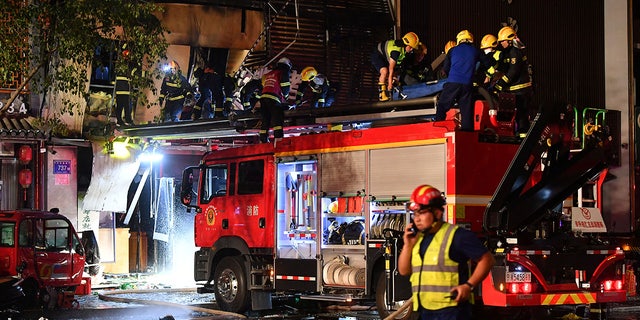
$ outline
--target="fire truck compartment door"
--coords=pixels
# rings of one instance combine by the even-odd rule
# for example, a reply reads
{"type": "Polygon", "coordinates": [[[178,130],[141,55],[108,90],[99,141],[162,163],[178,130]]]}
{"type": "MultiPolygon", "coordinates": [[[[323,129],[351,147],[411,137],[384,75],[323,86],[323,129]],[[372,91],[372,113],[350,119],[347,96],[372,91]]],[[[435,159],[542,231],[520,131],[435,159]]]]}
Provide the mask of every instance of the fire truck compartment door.
{"type": "Polygon", "coordinates": [[[351,152],[343,152],[322,154],[321,163],[321,191],[329,193],[342,192],[349,194],[363,190],[365,186],[365,172],[366,164],[364,151],[353,151],[351,152]]]}
{"type": "Polygon", "coordinates": [[[289,290],[302,291],[317,291],[317,278],[318,272],[316,259],[281,259],[275,258],[275,287],[277,291],[289,290]]]}
{"type": "Polygon", "coordinates": [[[439,144],[393,148],[370,150],[370,188],[369,193],[374,196],[383,198],[389,196],[408,197],[415,186],[427,183],[441,190],[445,190],[446,167],[446,147],[444,143],[439,144]]]}

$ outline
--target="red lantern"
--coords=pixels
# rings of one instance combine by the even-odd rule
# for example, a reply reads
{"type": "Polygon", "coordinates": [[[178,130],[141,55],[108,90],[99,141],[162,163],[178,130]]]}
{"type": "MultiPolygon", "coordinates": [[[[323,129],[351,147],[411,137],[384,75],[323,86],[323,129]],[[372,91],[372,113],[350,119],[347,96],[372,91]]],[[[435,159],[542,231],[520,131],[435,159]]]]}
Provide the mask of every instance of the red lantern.
{"type": "Polygon", "coordinates": [[[18,160],[19,160],[21,164],[27,164],[31,161],[33,156],[32,149],[29,145],[23,145],[19,148],[18,153],[18,160]]]}
{"type": "Polygon", "coordinates": [[[22,187],[23,188],[29,188],[32,182],[32,173],[30,169],[23,169],[19,171],[19,183],[22,187]]]}

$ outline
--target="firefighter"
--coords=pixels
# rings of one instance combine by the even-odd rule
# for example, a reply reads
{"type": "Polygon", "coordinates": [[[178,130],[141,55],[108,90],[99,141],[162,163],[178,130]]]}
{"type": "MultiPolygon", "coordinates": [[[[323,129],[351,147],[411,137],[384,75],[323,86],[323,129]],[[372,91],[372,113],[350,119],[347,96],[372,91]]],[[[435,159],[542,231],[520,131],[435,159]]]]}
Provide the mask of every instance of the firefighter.
{"type": "Polygon", "coordinates": [[[302,81],[299,86],[296,95],[295,107],[299,106],[304,102],[303,98],[307,87],[312,91],[312,97],[310,101],[311,106],[315,108],[329,107],[334,103],[338,87],[335,83],[331,83],[324,74],[318,73],[316,69],[312,67],[307,67],[301,71],[301,79],[302,81]]]}
{"type": "Polygon", "coordinates": [[[259,100],[261,96],[262,90],[262,83],[261,79],[251,79],[241,88],[240,93],[240,97],[244,112],[252,111],[256,104],[259,100]]]}
{"type": "Polygon", "coordinates": [[[236,89],[236,79],[233,75],[229,73],[225,73],[223,81],[224,104],[222,108],[217,108],[215,114],[215,118],[220,118],[229,116],[233,109],[233,105],[234,93],[236,89]]]}
{"type": "Polygon", "coordinates": [[[506,25],[499,31],[497,40],[501,47],[501,51],[497,74],[502,76],[497,81],[494,88],[500,92],[514,94],[515,98],[516,135],[520,137],[524,137],[528,131],[530,126],[529,113],[529,106],[533,92],[532,79],[530,71],[530,66],[528,62],[527,57],[523,50],[523,46],[519,40],[514,29],[506,25]]]}
{"type": "Polygon", "coordinates": [[[400,77],[400,85],[410,85],[427,82],[435,79],[435,75],[431,69],[431,63],[426,59],[427,49],[426,45],[420,42],[417,49],[412,51],[403,62],[402,67],[402,71],[400,77]]]}
{"type": "Polygon", "coordinates": [[[456,41],[456,46],[450,49],[445,59],[443,69],[447,73],[448,77],[447,83],[445,83],[437,101],[435,120],[438,121],[445,120],[447,111],[451,109],[456,102],[460,110],[461,118],[460,131],[474,131],[474,114],[472,96],[474,92],[473,82],[477,63],[481,63],[481,70],[489,68],[492,64],[488,58],[477,48],[473,46],[474,37],[468,30],[462,30],[457,34],[456,41]]]}
{"type": "Polygon", "coordinates": [[[200,96],[194,107],[193,114],[193,119],[210,119],[214,117],[213,107],[214,103],[213,98],[213,93],[212,89],[214,84],[215,71],[212,67],[208,66],[204,68],[197,68],[194,74],[198,81],[198,87],[200,92],[200,96]]]}
{"type": "Polygon", "coordinates": [[[180,121],[179,115],[180,116],[185,99],[188,94],[192,94],[191,91],[192,90],[191,86],[187,80],[182,74],[179,66],[177,62],[172,60],[166,67],[166,74],[163,80],[160,92],[160,104],[166,101],[164,109],[164,118],[165,122],[175,122],[180,121]]]}
{"type": "Polygon", "coordinates": [[[489,273],[495,262],[494,258],[473,232],[444,221],[443,217],[446,200],[439,190],[429,185],[421,185],[414,190],[406,207],[412,214],[412,222],[406,226],[403,237],[404,243],[398,261],[398,269],[401,275],[410,276],[412,290],[413,310],[421,313],[421,319],[448,319],[465,320],[472,319],[471,312],[472,291],[478,286],[489,273]],[[475,268],[469,269],[469,261],[475,262],[475,268]]]}
{"type": "Polygon", "coordinates": [[[263,75],[262,80],[263,88],[260,100],[260,110],[262,124],[259,132],[260,142],[268,142],[268,131],[271,126],[274,132],[274,138],[277,140],[283,138],[284,113],[285,103],[288,98],[290,87],[290,75],[292,66],[291,62],[288,58],[284,57],[277,62],[276,68],[263,75]]]}
{"type": "Polygon", "coordinates": [[[493,61],[493,65],[486,69],[483,76],[478,77],[483,78],[481,83],[479,80],[479,83],[489,87],[492,91],[491,84],[491,80],[496,71],[498,67],[498,62],[500,58],[500,51],[496,49],[498,44],[496,35],[491,34],[487,34],[482,37],[480,49],[483,50],[484,54],[493,61]]]}
{"type": "Polygon", "coordinates": [[[390,100],[390,96],[389,92],[392,91],[396,76],[395,71],[396,66],[401,64],[407,53],[417,48],[420,41],[418,35],[413,32],[409,32],[400,39],[383,41],[379,43],[371,55],[371,61],[373,66],[380,74],[378,83],[379,97],[379,101],[386,101],[390,100]]]}
{"type": "Polygon", "coordinates": [[[125,43],[122,47],[121,56],[127,65],[126,71],[122,74],[117,75],[115,81],[115,104],[116,102],[115,115],[117,120],[116,123],[117,126],[133,125],[132,114],[132,104],[133,106],[131,95],[131,78],[137,70],[137,69],[130,60],[130,51],[125,43]],[[123,113],[124,115],[124,121],[123,118],[123,113]]]}

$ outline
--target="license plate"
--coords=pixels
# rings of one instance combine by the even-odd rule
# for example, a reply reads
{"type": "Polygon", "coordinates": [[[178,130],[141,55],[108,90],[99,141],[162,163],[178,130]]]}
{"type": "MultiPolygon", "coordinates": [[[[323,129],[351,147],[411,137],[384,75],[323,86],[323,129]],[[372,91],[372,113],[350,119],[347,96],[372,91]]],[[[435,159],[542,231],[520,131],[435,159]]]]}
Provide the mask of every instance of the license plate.
{"type": "Polygon", "coordinates": [[[529,272],[507,272],[506,275],[506,282],[531,282],[531,273],[529,272]]]}

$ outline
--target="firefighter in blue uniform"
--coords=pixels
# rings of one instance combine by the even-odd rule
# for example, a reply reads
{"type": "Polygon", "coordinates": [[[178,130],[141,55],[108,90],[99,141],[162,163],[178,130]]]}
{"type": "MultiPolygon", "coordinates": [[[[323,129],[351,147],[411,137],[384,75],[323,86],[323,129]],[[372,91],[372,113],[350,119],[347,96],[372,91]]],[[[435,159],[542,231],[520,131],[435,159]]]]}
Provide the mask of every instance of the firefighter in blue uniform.
{"type": "Polygon", "coordinates": [[[268,142],[268,134],[269,128],[273,128],[275,140],[283,137],[284,114],[285,103],[288,98],[290,87],[290,74],[292,66],[291,62],[288,58],[284,57],[279,60],[274,69],[264,75],[262,79],[263,88],[260,100],[261,126],[259,133],[260,142],[268,142]]]}
{"type": "Polygon", "coordinates": [[[261,79],[252,79],[244,85],[240,91],[240,97],[244,112],[252,111],[255,105],[259,100],[261,96],[262,90],[262,83],[261,79]]]}
{"type": "Polygon", "coordinates": [[[408,224],[403,235],[404,244],[398,260],[398,269],[401,275],[410,276],[412,291],[413,310],[421,313],[421,319],[456,320],[472,320],[472,292],[489,273],[495,262],[494,258],[473,232],[443,221],[445,198],[439,190],[429,185],[421,185],[414,190],[407,205],[408,209],[412,214],[412,223],[408,224]],[[469,265],[470,260],[476,264],[470,271],[469,265]]]}
{"type": "Polygon", "coordinates": [[[515,106],[516,130],[515,134],[520,137],[524,137],[528,131],[530,126],[529,111],[529,106],[533,92],[532,79],[530,71],[530,66],[526,55],[521,47],[513,44],[520,43],[515,30],[509,26],[505,26],[499,31],[497,40],[501,47],[500,62],[499,60],[498,69],[500,77],[495,84],[495,89],[503,93],[515,94],[515,106]]]}
{"type": "Polygon", "coordinates": [[[213,107],[215,103],[213,100],[213,93],[212,89],[214,84],[215,71],[209,66],[203,68],[197,68],[194,74],[198,81],[198,87],[200,94],[200,96],[194,107],[193,114],[193,119],[209,119],[213,118],[213,107]]]}
{"type": "Polygon", "coordinates": [[[474,131],[474,114],[472,96],[475,91],[473,85],[473,81],[476,74],[477,63],[480,62],[481,70],[489,68],[492,64],[490,60],[477,48],[473,46],[474,37],[468,30],[461,30],[456,37],[456,46],[450,49],[447,54],[444,62],[443,69],[448,75],[447,81],[444,85],[437,102],[435,120],[438,121],[445,120],[447,111],[451,109],[456,102],[460,110],[461,118],[460,131],[474,131]]]}
{"type": "Polygon", "coordinates": [[[179,117],[183,107],[186,96],[191,93],[191,86],[187,80],[182,74],[179,66],[176,61],[171,61],[167,67],[167,73],[163,80],[160,92],[160,104],[162,105],[163,101],[167,101],[164,108],[164,118],[165,122],[175,122],[180,121],[179,117]]]}
{"type": "Polygon", "coordinates": [[[223,80],[224,95],[225,99],[224,103],[221,109],[217,107],[215,113],[215,118],[220,118],[229,116],[233,109],[233,105],[234,93],[236,89],[236,79],[232,74],[226,73],[223,80]]]}

